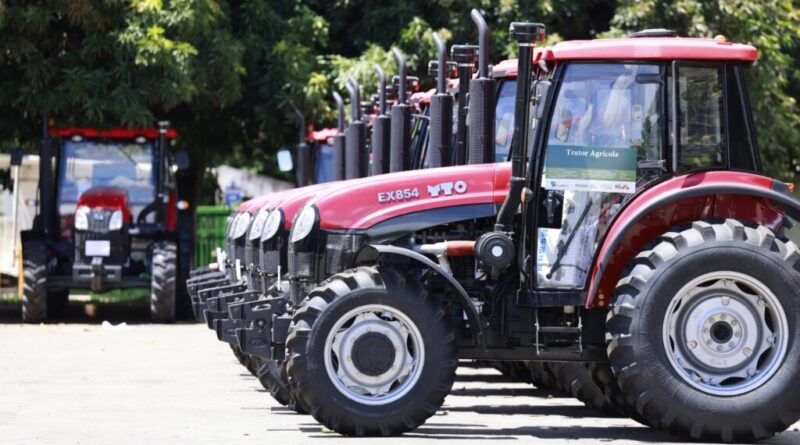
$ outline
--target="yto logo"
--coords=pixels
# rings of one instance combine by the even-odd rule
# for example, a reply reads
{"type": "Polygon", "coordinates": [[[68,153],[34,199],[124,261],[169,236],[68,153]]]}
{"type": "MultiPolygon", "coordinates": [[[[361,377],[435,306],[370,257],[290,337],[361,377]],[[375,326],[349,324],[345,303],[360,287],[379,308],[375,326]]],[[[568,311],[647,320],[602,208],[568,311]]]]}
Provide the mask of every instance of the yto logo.
{"type": "Polygon", "coordinates": [[[428,185],[427,188],[429,193],[432,198],[436,198],[442,196],[450,196],[454,194],[464,194],[467,190],[467,186],[466,182],[460,180],[453,182],[445,182],[438,184],[432,185],[428,185]]]}

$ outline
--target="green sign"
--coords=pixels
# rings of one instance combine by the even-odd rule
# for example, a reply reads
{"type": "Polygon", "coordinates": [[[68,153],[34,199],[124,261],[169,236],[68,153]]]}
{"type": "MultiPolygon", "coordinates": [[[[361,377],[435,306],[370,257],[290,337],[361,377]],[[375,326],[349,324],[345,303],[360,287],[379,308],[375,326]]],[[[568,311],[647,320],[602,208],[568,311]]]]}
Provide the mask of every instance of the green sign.
{"type": "Polygon", "coordinates": [[[637,166],[637,149],[628,148],[594,147],[559,145],[549,145],[545,165],[545,175],[543,181],[543,188],[553,190],[607,192],[614,193],[635,193],[637,166]]]}

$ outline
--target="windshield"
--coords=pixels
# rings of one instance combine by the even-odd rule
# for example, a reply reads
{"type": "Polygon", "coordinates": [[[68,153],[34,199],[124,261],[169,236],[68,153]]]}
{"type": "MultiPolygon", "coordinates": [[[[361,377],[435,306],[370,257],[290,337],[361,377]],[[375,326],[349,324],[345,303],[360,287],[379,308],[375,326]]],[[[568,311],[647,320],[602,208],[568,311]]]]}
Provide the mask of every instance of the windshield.
{"type": "Polygon", "coordinates": [[[517,80],[509,80],[501,83],[499,93],[497,98],[495,116],[495,162],[504,162],[508,159],[513,133],[515,100],[517,80]]]}
{"type": "Polygon", "coordinates": [[[117,187],[127,190],[131,205],[135,208],[141,208],[155,199],[155,189],[153,171],[153,148],[151,143],[139,144],[123,141],[99,141],[85,140],[80,142],[66,141],[62,144],[58,191],[59,210],[62,215],[73,212],[80,196],[87,190],[94,187],[117,187]]]}

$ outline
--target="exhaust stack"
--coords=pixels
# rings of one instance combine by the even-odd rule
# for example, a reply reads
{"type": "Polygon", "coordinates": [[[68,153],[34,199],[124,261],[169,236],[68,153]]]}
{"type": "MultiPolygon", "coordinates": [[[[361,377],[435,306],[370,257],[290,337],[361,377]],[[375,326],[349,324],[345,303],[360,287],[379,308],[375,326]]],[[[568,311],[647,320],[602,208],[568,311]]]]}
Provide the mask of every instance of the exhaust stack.
{"type": "Polygon", "coordinates": [[[304,116],[301,111],[296,108],[294,108],[298,124],[298,141],[296,146],[297,160],[298,163],[296,177],[297,186],[302,187],[310,184],[311,170],[310,148],[306,140],[305,129],[306,131],[306,122],[304,116]]]}
{"type": "Polygon", "coordinates": [[[472,76],[474,72],[478,54],[478,47],[474,45],[454,45],[451,49],[451,55],[457,65],[459,83],[458,92],[456,145],[453,160],[453,165],[462,165],[466,164],[468,156],[467,141],[468,136],[467,129],[469,87],[472,76]]]}
{"type": "Polygon", "coordinates": [[[430,168],[449,166],[451,161],[452,130],[453,118],[453,97],[447,93],[446,77],[448,70],[446,55],[446,48],[439,34],[434,32],[433,38],[436,45],[438,58],[436,66],[437,82],[437,92],[431,97],[430,108],[430,136],[428,144],[427,157],[428,164],[430,168]]]}
{"type": "Polygon", "coordinates": [[[471,79],[470,86],[469,123],[468,148],[468,164],[478,164],[492,162],[494,158],[495,145],[495,119],[496,81],[489,77],[489,29],[483,17],[477,9],[472,9],[471,16],[479,31],[479,49],[478,78],[471,79]]]}
{"type": "Polygon", "coordinates": [[[385,73],[381,67],[376,64],[375,68],[379,77],[378,98],[377,102],[378,110],[378,114],[374,117],[372,127],[372,156],[371,175],[378,175],[390,172],[389,164],[391,139],[391,118],[386,112],[386,78],[385,73]]]}
{"type": "Polygon", "coordinates": [[[410,165],[411,117],[412,113],[411,106],[407,103],[406,86],[407,79],[406,72],[406,60],[403,54],[397,48],[393,48],[393,53],[398,65],[398,72],[399,76],[397,98],[397,103],[392,106],[391,113],[390,150],[390,171],[394,172],[407,170],[410,165]]]}
{"type": "Polygon", "coordinates": [[[346,179],[354,179],[366,176],[366,162],[367,158],[366,147],[366,131],[365,124],[361,119],[360,86],[355,78],[349,77],[346,87],[350,96],[352,109],[351,122],[347,129],[345,137],[346,143],[345,159],[346,163],[345,168],[345,173],[346,179]]]}
{"type": "Polygon", "coordinates": [[[343,180],[346,176],[345,159],[346,143],[345,130],[346,128],[344,104],[341,95],[337,92],[333,92],[333,96],[337,109],[337,125],[338,133],[333,138],[333,180],[343,180]]]}

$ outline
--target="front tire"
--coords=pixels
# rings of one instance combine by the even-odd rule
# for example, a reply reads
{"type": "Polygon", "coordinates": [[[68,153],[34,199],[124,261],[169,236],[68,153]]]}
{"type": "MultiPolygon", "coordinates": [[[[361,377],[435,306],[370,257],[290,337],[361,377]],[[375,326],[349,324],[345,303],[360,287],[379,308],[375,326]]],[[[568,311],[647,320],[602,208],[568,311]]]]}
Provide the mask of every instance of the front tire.
{"type": "Polygon", "coordinates": [[[48,302],[47,279],[48,274],[47,265],[47,251],[44,243],[37,241],[28,241],[23,247],[23,289],[22,312],[22,320],[27,323],[39,323],[47,320],[48,316],[48,302]]]}
{"type": "Polygon", "coordinates": [[[800,252],[794,243],[781,241],[767,227],[750,228],[733,219],[722,224],[695,222],[690,229],[665,235],[655,247],[638,255],[630,272],[617,286],[614,306],[608,317],[607,327],[611,340],[607,350],[611,364],[629,404],[651,424],[674,435],[703,441],[750,442],[766,438],[784,430],[800,418],[800,386],[796,383],[800,370],[800,300],[800,252]]]}
{"type": "Polygon", "coordinates": [[[328,428],[345,435],[364,436],[393,436],[415,429],[435,413],[452,387],[458,362],[453,329],[440,302],[428,293],[420,282],[393,272],[381,272],[374,268],[358,268],[334,276],[315,289],[294,316],[287,341],[289,353],[288,373],[299,397],[311,410],[313,417],[328,428]]]}
{"type": "Polygon", "coordinates": [[[151,287],[150,310],[151,320],[156,323],[170,323],[175,321],[176,315],[176,271],[177,249],[174,242],[157,242],[153,245],[152,252],[151,287]]]}

